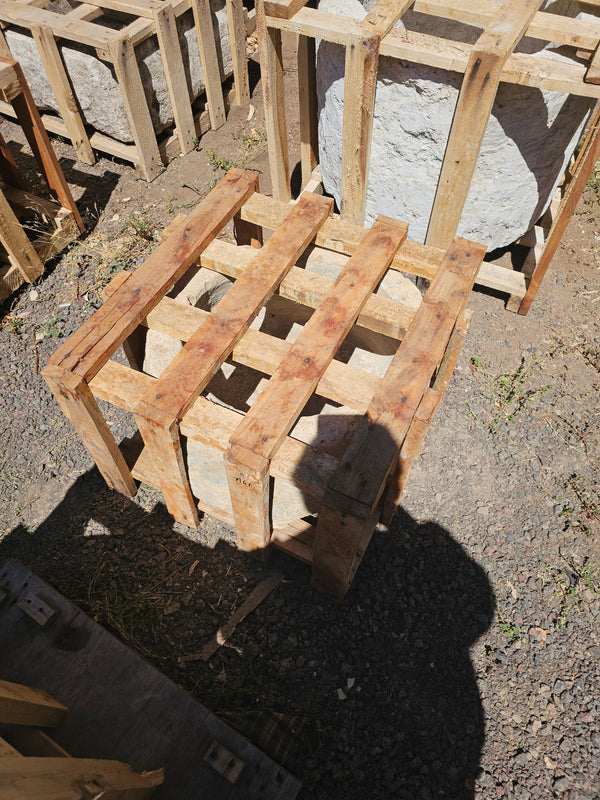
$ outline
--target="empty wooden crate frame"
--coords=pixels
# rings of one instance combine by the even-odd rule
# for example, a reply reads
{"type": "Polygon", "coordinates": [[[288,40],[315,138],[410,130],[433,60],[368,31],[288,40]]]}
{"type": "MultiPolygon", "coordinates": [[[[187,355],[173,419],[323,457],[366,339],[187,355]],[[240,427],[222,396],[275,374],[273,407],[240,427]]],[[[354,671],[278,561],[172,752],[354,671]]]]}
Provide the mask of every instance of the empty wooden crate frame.
{"type": "Polygon", "coordinates": [[[198,526],[198,508],[235,526],[240,547],[261,554],[272,544],[312,564],[313,585],[339,598],[345,595],[377,522],[390,523],[409,471],[451,375],[468,328],[465,306],[485,248],[457,238],[446,252],[407,241],[407,225],[381,216],[369,231],[333,218],[331,200],[306,193],[293,206],[260,195],[254,173],[232,170],[134,274],[123,273],[115,278],[103,306],[53,355],[43,374],[110,486],[132,497],[137,479],[161,489],[168,509],[175,519],[192,527],[198,526]],[[182,305],[165,295],[196,263],[235,279],[211,311],[182,305]],[[348,335],[359,329],[391,343],[391,360],[383,378],[334,358],[348,335]],[[315,309],[293,343],[250,326],[274,293],[298,307],[315,309]],[[133,412],[145,446],[133,466],[128,466],[96,404],[97,397],[133,412]],[[336,441],[317,433],[307,442],[296,436],[295,427],[309,402],[328,401],[345,409],[336,441]],[[401,270],[430,278],[431,286],[417,309],[374,293],[388,270],[401,270]],[[257,377],[272,376],[245,413],[235,409],[220,368],[226,361],[252,372],[257,377]],[[161,331],[186,343],[156,378],[142,372],[145,329],[161,331]],[[190,450],[197,444],[217,457],[222,466],[221,486],[209,496],[194,496],[190,450]],[[295,266],[308,251],[335,251],[349,257],[335,281],[295,266]],[[281,519],[277,494],[290,489],[303,495],[307,511],[303,519],[281,519]],[[237,245],[216,238],[232,218],[237,232],[237,245]],[[128,367],[109,359],[122,344],[132,366],[128,367]],[[261,247],[263,229],[274,231],[261,247]]]}

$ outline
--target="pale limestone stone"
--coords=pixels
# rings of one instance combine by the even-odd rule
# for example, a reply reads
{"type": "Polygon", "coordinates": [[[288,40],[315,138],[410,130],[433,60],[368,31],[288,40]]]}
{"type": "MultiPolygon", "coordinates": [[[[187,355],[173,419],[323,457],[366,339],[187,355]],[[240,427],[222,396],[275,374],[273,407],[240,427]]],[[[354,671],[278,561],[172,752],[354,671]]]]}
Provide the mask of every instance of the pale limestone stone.
{"type": "MultiPolygon", "coordinates": [[[[486,245],[490,249],[506,246],[528,231],[545,211],[575,147],[594,102],[589,99],[502,83],[492,112],[458,234],[486,245]]],[[[462,75],[382,56],[379,65],[367,198],[367,225],[381,213],[409,222],[409,238],[424,242],[462,75]]],[[[321,41],[317,58],[320,166],[325,188],[340,204],[341,152],[344,84],[344,49],[321,41]]],[[[403,19],[407,28],[435,35],[445,34],[469,43],[475,42],[480,29],[409,12],[403,19]]],[[[372,4],[371,0],[320,0],[320,9],[361,19],[372,4]]],[[[519,48],[541,58],[567,60],[550,45],[543,50],[540,41],[525,40],[519,48]]],[[[552,10],[562,9],[567,13],[576,6],[570,2],[552,3],[552,10]]]]}

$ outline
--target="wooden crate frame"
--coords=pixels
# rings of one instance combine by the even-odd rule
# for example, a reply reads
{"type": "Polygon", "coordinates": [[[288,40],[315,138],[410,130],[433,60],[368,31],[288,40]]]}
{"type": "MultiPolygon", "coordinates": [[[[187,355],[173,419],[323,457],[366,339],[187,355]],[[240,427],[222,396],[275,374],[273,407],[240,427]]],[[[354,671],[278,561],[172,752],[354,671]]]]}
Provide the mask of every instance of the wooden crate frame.
{"type": "MultiPolygon", "coordinates": [[[[12,25],[28,30],[35,41],[61,116],[44,114],[42,118],[48,130],[70,139],[79,160],[89,164],[95,163],[95,150],[132,162],[147,182],[155,178],[173,156],[190,152],[202,134],[223,125],[231,103],[242,105],[250,101],[246,49],[246,22],[242,0],[226,0],[233,64],[234,86],[231,92],[224,94],[219,71],[216,46],[211,25],[209,0],[92,0],[78,4],[71,12],[64,15],[44,9],[50,0],[12,0],[0,3],[0,25],[5,28],[12,25]],[[57,43],[63,40],[94,47],[99,59],[113,65],[122,94],[134,140],[133,145],[123,143],[98,132],[89,135],[77,101],[76,88],[72,86],[57,43]],[[175,132],[159,144],[150,116],[135,55],[135,47],[152,35],[157,36],[175,121],[175,132]],[[191,8],[193,12],[206,87],[207,109],[194,116],[187,85],[176,26],[176,19],[191,8]],[[94,21],[101,16],[113,16],[121,20],[124,13],[135,18],[118,31],[94,21]]],[[[0,30],[0,55],[12,57],[5,37],[0,30]]],[[[0,103],[0,112],[11,114],[10,106],[0,103]]]]}
{"type": "MultiPolygon", "coordinates": [[[[302,187],[309,187],[319,183],[315,59],[315,39],[323,39],[346,47],[345,76],[354,88],[344,106],[342,140],[341,217],[358,225],[364,222],[373,115],[379,54],[464,74],[429,223],[426,244],[447,248],[457,230],[498,86],[501,81],[600,99],[600,20],[596,24],[538,11],[542,0],[508,0],[501,6],[488,0],[379,0],[362,21],[306,7],[308,0],[257,0],[257,26],[264,92],[267,136],[274,196],[283,201],[290,199],[287,123],[283,99],[282,30],[297,34],[302,187]],[[403,31],[393,26],[410,7],[423,13],[483,27],[478,41],[472,46],[430,35],[403,31]],[[570,65],[547,60],[542,63],[530,55],[512,52],[525,35],[565,45],[587,63],[570,65]]],[[[510,294],[508,308],[526,314],[600,153],[600,115],[596,113],[576,170],[562,188],[551,213],[522,240],[533,249],[522,272],[484,263],[475,283],[510,294]]],[[[581,0],[582,7],[597,8],[597,0],[581,0]]]]}
{"type": "Polygon", "coordinates": [[[43,274],[45,262],[55,256],[84,231],[84,225],[39,115],[19,64],[12,60],[0,58],[0,95],[13,109],[45,179],[53,199],[43,198],[27,190],[24,180],[4,139],[0,133],[0,242],[6,251],[9,263],[0,267],[0,303],[25,282],[33,282],[43,274]],[[19,222],[20,217],[31,215],[32,211],[42,219],[50,229],[32,242],[19,222]]]}
{"type": "Polygon", "coordinates": [[[287,204],[259,195],[257,175],[233,169],[134,274],[123,273],[112,281],[107,301],[52,357],[42,373],[64,411],[77,430],[109,485],[132,497],[136,492],[135,478],[161,489],[169,511],[177,521],[197,528],[198,508],[235,526],[240,547],[261,556],[273,544],[312,564],[313,585],[340,599],[345,595],[377,522],[389,524],[397,506],[410,468],[449,380],[466,334],[469,316],[464,307],[486,248],[459,238],[445,251],[407,241],[407,225],[381,216],[370,231],[331,217],[333,201],[305,192],[296,204],[287,204]],[[344,455],[334,458],[288,435],[313,392],[363,415],[344,455]],[[234,514],[215,508],[192,496],[181,448],[187,436],[223,453],[234,514]],[[200,396],[227,358],[273,377],[245,416],[200,396]],[[401,342],[384,379],[332,359],[354,322],[401,342]],[[164,295],[195,262],[237,279],[211,313],[181,305],[164,295]],[[269,297],[275,292],[316,310],[293,345],[248,327],[269,297]],[[279,477],[322,499],[316,523],[304,520],[273,530],[269,520],[270,478],[279,477]],[[97,406],[96,397],[133,412],[145,447],[133,467],[128,466],[97,406]],[[418,310],[371,294],[389,267],[429,277],[432,283],[418,310]],[[141,371],[140,325],[186,340],[186,345],[156,380],[141,371]],[[293,266],[310,243],[351,256],[335,283],[293,266]],[[253,243],[257,249],[230,245],[215,236],[234,217],[240,244],[253,243]],[[121,344],[125,348],[131,367],[109,360],[121,344]],[[263,227],[275,231],[261,248],[263,227]]]}

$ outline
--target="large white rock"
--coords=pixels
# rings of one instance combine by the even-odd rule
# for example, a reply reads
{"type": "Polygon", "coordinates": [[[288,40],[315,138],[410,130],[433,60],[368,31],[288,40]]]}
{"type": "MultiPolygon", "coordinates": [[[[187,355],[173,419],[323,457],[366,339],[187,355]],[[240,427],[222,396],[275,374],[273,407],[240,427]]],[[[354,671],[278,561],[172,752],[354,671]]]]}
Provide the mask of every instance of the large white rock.
{"type": "MultiPolygon", "coordinates": [[[[63,40],[59,45],[71,83],[78,100],[85,122],[96,130],[123,142],[132,142],[133,138],[121,92],[112,65],[101,61],[93,48],[63,40]]],[[[148,105],[155,130],[158,134],[173,124],[174,118],[157,37],[151,36],[136,47],[136,56],[148,105]]],[[[20,62],[38,108],[59,111],[34,41],[29,35],[10,28],[4,32],[13,57],[20,62]]],[[[201,94],[205,87],[192,11],[188,11],[178,18],[177,26],[191,102],[201,94]]],[[[225,0],[211,0],[214,28],[222,78],[232,72],[232,61],[225,0]]],[[[56,3],[53,10],[61,12],[62,6],[56,3]]]]}
{"type": "MultiPolygon", "coordinates": [[[[483,243],[490,249],[508,245],[527,232],[546,210],[580,136],[594,100],[503,83],[497,95],[458,232],[462,236],[483,243]]],[[[367,196],[367,225],[380,213],[408,221],[410,239],[424,242],[462,75],[382,56],[379,62],[367,196]]],[[[342,47],[321,41],[317,58],[317,81],[319,105],[319,145],[321,172],[325,189],[340,203],[341,153],[344,86],[344,51],[342,47]]],[[[448,36],[473,44],[481,30],[411,12],[398,25],[430,34],[448,36]]],[[[320,0],[319,9],[363,19],[373,0],[320,0]]],[[[541,49],[540,41],[524,40],[518,49],[542,58],[567,60],[551,46],[541,49]]],[[[568,12],[572,5],[568,0],[551,6],[568,12]]]]}

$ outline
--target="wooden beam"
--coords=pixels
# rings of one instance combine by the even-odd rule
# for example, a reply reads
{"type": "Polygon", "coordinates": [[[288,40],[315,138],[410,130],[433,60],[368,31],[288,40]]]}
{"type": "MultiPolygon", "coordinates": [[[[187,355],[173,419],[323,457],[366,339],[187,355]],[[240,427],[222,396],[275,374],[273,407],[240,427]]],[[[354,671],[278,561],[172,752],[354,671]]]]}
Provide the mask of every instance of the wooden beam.
{"type": "Polygon", "coordinates": [[[67,707],[42,690],[0,680],[0,724],[31,725],[41,727],[54,727],[62,722],[67,712],[67,707]]]}
{"type": "Polygon", "coordinates": [[[241,0],[226,0],[229,33],[230,37],[234,79],[235,100],[238,105],[246,105],[250,100],[250,94],[248,70],[248,59],[246,53],[246,36],[244,16],[244,8],[241,0]]]}
{"type": "Polygon", "coordinates": [[[212,128],[217,129],[225,123],[226,118],[225,113],[220,71],[212,22],[212,13],[209,0],[192,0],[196,31],[201,60],[208,105],[212,128]]]}

